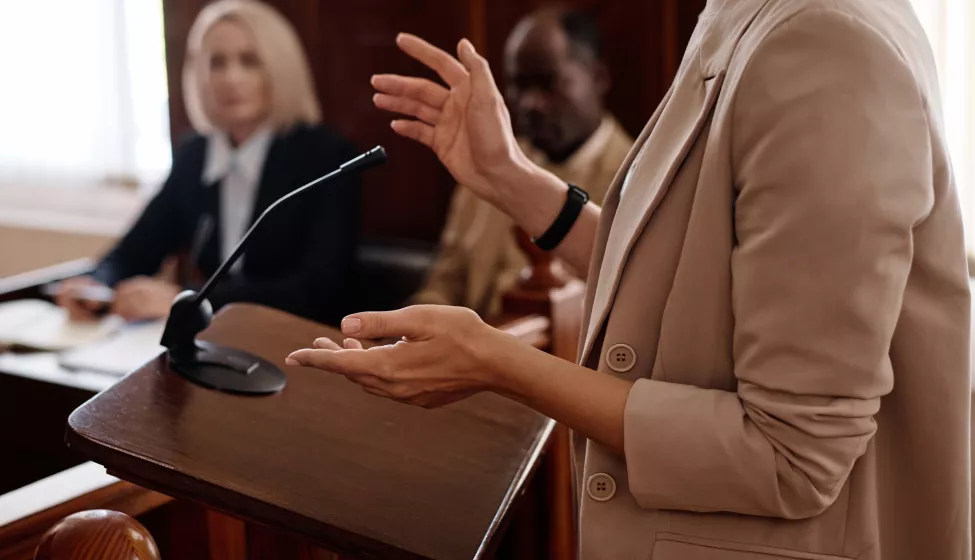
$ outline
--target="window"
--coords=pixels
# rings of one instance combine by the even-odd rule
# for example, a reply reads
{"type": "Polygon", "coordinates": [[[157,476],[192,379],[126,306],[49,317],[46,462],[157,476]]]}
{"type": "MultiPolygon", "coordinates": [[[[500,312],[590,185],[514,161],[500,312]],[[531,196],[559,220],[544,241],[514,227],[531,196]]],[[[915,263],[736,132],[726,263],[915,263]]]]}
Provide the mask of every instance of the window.
{"type": "Polygon", "coordinates": [[[966,227],[966,235],[969,248],[975,248],[975,160],[971,151],[975,146],[975,55],[975,7],[970,0],[911,0],[927,33],[933,49],[938,69],[947,138],[960,195],[966,227]]]}
{"type": "Polygon", "coordinates": [[[0,185],[79,187],[110,183],[158,184],[171,164],[167,89],[161,0],[17,0],[0,2],[0,66],[3,70],[3,86],[0,93],[0,185]]]}

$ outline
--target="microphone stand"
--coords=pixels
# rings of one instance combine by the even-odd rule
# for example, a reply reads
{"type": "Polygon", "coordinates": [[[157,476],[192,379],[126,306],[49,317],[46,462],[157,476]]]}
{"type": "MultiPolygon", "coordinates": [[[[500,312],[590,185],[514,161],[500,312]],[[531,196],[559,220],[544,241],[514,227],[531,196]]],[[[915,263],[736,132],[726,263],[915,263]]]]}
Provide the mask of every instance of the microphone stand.
{"type": "Polygon", "coordinates": [[[184,291],[175,298],[160,343],[166,348],[169,365],[175,371],[192,382],[205,387],[231,393],[260,395],[277,393],[285,387],[286,381],[283,371],[269,361],[244,351],[195,339],[197,335],[211,324],[213,313],[212,305],[207,298],[215,286],[227,273],[244,251],[250,238],[265,217],[281,204],[322,183],[383,164],[388,157],[380,145],[344,164],[337,170],[308,183],[277,200],[264,211],[243,236],[229,256],[198,292],[191,290],[184,291]]]}

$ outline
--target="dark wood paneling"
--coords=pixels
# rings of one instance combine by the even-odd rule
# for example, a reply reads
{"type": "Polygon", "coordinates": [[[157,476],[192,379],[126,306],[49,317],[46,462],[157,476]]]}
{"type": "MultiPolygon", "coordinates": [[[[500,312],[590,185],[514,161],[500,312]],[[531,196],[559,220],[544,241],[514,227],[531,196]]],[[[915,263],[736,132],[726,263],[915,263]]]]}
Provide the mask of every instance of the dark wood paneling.
{"type": "MultiPolygon", "coordinates": [[[[466,36],[487,52],[492,65],[499,71],[505,38],[519,18],[545,2],[541,0],[510,2],[431,0],[268,0],[295,24],[313,68],[325,120],[364,149],[382,143],[390,153],[390,164],[365,176],[364,234],[371,236],[389,236],[434,241],[440,234],[454,182],[429,151],[394,135],[387,126],[391,117],[372,108],[369,77],[376,72],[422,73],[419,67],[396,50],[393,39],[398,31],[411,31],[452,52],[458,40],[466,36]]],[[[614,79],[608,102],[609,108],[634,135],[638,133],[668,88],[705,0],[578,0],[572,3],[593,12],[606,36],[606,57],[614,79]]],[[[181,74],[187,31],[205,0],[164,0],[172,127],[175,139],[190,129],[182,103],[181,74]]]]}
{"type": "Polygon", "coordinates": [[[194,19],[205,4],[207,0],[163,0],[164,29],[167,77],[169,94],[170,127],[174,149],[181,137],[192,130],[187,116],[183,98],[182,81],[182,72],[186,51],[187,38],[194,19]]]}
{"type": "Polygon", "coordinates": [[[388,165],[364,175],[364,228],[367,235],[396,236],[433,240],[439,236],[453,183],[449,175],[428,149],[394,134],[389,127],[390,115],[375,109],[371,100],[373,93],[369,78],[376,72],[422,74],[423,68],[399,52],[394,43],[397,32],[407,30],[421,35],[440,46],[454,44],[467,33],[468,12],[467,3],[430,0],[361,0],[353,2],[332,2],[310,3],[305,0],[277,0],[276,5],[293,21],[303,21],[299,26],[314,71],[324,119],[364,149],[380,143],[386,147],[390,158],[388,165]]]}
{"type": "Polygon", "coordinates": [[[19,376],[0,373],[0,424],[11,429],[0,430],[0,476],[0,495],[81,463],[83,459],[69,451],[63,444],[64,427],[70,413],[93,396],[93,392],[44,382],[19,376]]]}

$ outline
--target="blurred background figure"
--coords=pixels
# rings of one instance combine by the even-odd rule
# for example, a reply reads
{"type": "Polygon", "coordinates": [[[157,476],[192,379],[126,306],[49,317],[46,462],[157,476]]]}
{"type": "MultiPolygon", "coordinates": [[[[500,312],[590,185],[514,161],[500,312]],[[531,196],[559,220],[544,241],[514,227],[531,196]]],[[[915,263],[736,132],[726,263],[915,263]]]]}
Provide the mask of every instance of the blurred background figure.
{"type": "MultiPolygon", "coordinates": [[[[506,98],[524,151],[533,161],[570,184],[585,185],[595,203],[601,203],[608,187],[634,142],[613,116],[606,111],[604,101],[610,85],[609,72],[602,59],[602,41],[596,23],[584,12],[557,7],[547,7],[528,15],[518,23],[507,40],[504,56],[506,98]]],[[[513,223],[506,215],[472,194],[461,185],[455,190],[437,258],[423,287],[411,300],[416,304],[464,305],[483,315],[492,315],[499,311],[502,294],[513,286],[520,272],[528,263],[513,234],[513,223]]]]}
{"type": "MultiPolygon", "coordinates": [[[[353,145],[320,123],[320,110],[307,60],[292,26],[273,8],[253,0],[220,0],[202,9],[189,34],[183,80],[185,104],[195,131],[177,148],[169,178],[122,240],[101,260],[91,275],[65,281],[57,300],[75,318],[90,317],[98,304],[82,299],[83,287],[105,285],[115,289],[111,311],[130,321],[165,318],[173,299],[181,290],[212,274],[253,222],[275,200],[307,182],[328,173],[358,153],[353,145]],[[169,280],[156,277],[166,257],[180,255],[179,278],[169,280]]],[[[230,277],[216,286],[210,298],[215,308],[234,301],[258,302],[323,322],[336,323],[348,310],[341,295],[351,289],[359,227],[360,195],[357,183],[347,181],[311,191],[287,203],[270,215],[230,277]]]]}

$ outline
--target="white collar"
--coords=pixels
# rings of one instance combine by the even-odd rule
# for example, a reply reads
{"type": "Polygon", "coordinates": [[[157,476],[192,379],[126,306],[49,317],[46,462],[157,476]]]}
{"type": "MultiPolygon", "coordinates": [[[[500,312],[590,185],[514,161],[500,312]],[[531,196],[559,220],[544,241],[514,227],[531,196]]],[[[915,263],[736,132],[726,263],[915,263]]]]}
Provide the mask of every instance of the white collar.
{"type": "Polygon", "coordinates": [[[274,135],[269,127],[264,126],[257,131],[243,144],[235,149],[230,142],[229,136],[224,132],[217,131],[209,134],[204,169],[202,176],[205,185],[212,185],[223,179],[229,174],[232,165],[236,163],[246,179],[251,182],[258,182],[274,135]]]}

